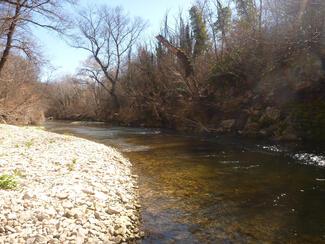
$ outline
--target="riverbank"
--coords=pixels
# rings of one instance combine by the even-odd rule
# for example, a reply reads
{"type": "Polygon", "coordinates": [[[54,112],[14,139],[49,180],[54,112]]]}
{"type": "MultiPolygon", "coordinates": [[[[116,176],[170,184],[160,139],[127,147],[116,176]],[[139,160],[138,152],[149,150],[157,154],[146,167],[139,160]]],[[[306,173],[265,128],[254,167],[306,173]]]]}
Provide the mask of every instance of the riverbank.
{"type": "Polygon", "coordinates": [[[140,237],[138,208],[139,208],[136,177],[131,171],[131,163],[113,148],[86,140],[66,135],[60,135],[29,127],[18,127],[0,124],[0,188],[0,243],[87,243],[108,242],[119,243],[123,241],[130,242],[140,237]]]}

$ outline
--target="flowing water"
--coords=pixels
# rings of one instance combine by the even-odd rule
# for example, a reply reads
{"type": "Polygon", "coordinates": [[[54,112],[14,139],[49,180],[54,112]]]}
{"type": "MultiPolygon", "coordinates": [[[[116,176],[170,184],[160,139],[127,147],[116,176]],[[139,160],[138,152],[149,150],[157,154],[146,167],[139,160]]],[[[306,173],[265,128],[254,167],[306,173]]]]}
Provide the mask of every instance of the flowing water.
{"type": "Polygon", "coordinates": [[[287,144],[277,145],[268,142],[226,137],[210,137],[188,136],[155,129],[113,127],[103,124],[92,124],[61,122],[51,122],[46,124],[46,129],[59,133],[67,133],[86,138],[118,148],[133,163],[135,173],[139,175],[140,196],[141,196],[143,228],[146,234],[143,243],[325,243],[325,146],[287,144]]]}

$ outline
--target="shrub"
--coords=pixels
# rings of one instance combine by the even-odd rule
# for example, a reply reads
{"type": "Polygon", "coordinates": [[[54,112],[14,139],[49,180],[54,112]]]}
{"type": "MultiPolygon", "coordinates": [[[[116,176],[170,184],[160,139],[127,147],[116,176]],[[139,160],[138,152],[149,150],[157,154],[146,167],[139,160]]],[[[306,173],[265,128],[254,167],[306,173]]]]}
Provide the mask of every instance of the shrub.
{"type": "Polygon", "coordinates": [[[5,190],[13,190],[17,188],[18,184],[16,179],[15,176],[10,175],[6,174],[2,174],[1,176],[0,174],[0,189],[5,190]]]}

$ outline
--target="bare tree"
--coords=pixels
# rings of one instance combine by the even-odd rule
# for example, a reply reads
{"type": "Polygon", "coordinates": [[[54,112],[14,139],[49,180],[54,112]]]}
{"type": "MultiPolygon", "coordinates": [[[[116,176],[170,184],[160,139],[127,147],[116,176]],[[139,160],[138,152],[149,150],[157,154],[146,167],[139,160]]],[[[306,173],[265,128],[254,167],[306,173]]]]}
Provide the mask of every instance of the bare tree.
{"type": "Polygon", "coordinates": [[[33,54],[29,47],[28,39],[25,38],[26,35],[19,35],[18,33],[31,33],[30,26],[35,26],[52,30],[62,33],[66,27],[67,22],[63,12],[63,7],[64,3],[74,3],[74,0],[0,0],[0,7],[1,11],[0,20],[0,37],[3,48],[0,58],[0,75],[8,58],[12,48],[16,48],[24,52],[29,57],[33,54]]]}
{"type": "Polygon", "coordinates": [[[119,80],[121,71],[126,60],[130,49],[136,42],[147,25],[141,18],[131,18],[119,7],[114,8],[112,9],[104,6],[91,9],[89,11],[80,13],[78,21],[78,30],[77,37],[74,39],[75,43],[71,46],[85,50],[89,52],[93,61],[91,67],[83,67],[83,72],[88,74],[91,78],[109,92],[113,100],[113,107],[118,112],[120,105],[116,92],[116,86],[119,80]]]}

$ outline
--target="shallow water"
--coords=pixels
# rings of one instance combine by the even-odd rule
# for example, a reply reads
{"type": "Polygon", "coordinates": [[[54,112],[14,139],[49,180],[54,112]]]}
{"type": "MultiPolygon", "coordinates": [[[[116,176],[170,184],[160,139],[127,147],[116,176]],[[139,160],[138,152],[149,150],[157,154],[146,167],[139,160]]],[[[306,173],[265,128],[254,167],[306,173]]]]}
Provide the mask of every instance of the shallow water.
{"type": "Polygon", "coordinates": [[[139,177],[143,225],[146,235],[142,243],[304,243],[325,243],[325,153],[324,146],[287,144],[277,145],[268,142],[245,140],[240,138],[187,136],[154,129],[113,127],[103,124],[83,124],[64,122],[50,122],[45,125],[48,130],[60,133],[68,133],[117,147],[127,157],[131,160],[139,177]]]}

